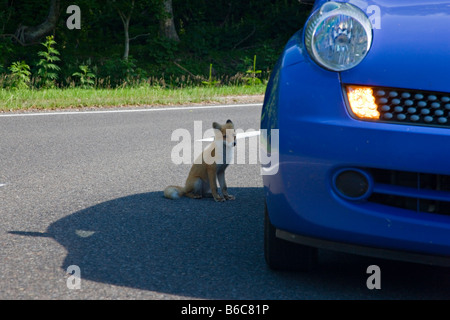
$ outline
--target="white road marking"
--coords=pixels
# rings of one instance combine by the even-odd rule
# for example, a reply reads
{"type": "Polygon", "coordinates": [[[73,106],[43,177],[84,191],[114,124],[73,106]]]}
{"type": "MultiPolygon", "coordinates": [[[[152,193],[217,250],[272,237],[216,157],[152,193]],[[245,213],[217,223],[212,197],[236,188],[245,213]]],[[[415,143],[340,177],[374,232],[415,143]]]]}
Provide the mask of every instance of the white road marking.
{"type": "MultiPolygon", "coordinates": [[[[236,135],[236,139],[240,139],[249,137],[256,136],[260,135],[260,131],[258,130],[253,131],[240,133],[238,133],[236,135]]],[[[211,137],[207,138],[196,140],[197,141],[205,141],[210,142],[214,140],[214,137],[211,137]]]]}
{"type": "Polygon", "coordinates": [[[41,116],[69,115],[81,115],[104,114],[122,113],[145,112],[170,111],[184,110],[185,111],[203,109],[224,108],[228,108],[251,107],[262,106],[262,103],[254,103],[252,104],[245,104],[223,105],[196,106],[170,107],[158,107],[142,109],[118,109],[108,110],[86,111],[69,111],[47,112],[13,113],[0,113],[0,117],[18,117],[41,116]]]}
{"type": "Polygon", "coordinates": [[[3,183],[0,183],[0,187],[3,187],[7,185],[3,183]]]}

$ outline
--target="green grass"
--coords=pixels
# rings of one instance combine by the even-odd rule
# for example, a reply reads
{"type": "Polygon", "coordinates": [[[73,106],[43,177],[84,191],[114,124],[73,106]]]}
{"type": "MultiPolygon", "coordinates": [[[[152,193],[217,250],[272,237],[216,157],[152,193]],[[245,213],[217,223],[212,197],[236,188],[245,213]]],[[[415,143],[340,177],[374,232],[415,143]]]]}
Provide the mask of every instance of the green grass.
{"type": "Polygon", "coordinates": [[[60,109],[90,107],[106,107],[129,106],[154,105],[174,105],[200,103],[221,103],[225,101],[233,101],[234,96],[238,102],[240,96],[255,95],[263,95],[265,90],[265,85],[245,86],[222,86],[214,87],[208,86],[188,87],[176,89],[170,89],[148,86],[118,88],[114,89],[92,89],[72,88],[58,89],[60,88],[38,90],[34,89],[0,89],[0,112],[39,109],[50,109],[48,110],[60,109]]]}

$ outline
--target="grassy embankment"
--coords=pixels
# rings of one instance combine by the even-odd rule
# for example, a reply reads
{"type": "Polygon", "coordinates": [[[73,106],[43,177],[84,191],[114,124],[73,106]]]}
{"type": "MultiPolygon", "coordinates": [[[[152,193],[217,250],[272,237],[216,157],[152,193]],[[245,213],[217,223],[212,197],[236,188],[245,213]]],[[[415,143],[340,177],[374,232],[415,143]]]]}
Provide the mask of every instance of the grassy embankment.
{"type": "Polygon", "coordinates": [[[99,107],[138,106],[179,105],[205,103],[235,103],[256,101],[260,101],[265,89],[265,84],[250,86],[197,86],[174,89],[161,88],[148,86],[107,89],[96,88],[88,89],[77,88],[32,89],[0,89],[0,112],[16,111],[40,109],[50,110],[74,108],[99,107]]]}

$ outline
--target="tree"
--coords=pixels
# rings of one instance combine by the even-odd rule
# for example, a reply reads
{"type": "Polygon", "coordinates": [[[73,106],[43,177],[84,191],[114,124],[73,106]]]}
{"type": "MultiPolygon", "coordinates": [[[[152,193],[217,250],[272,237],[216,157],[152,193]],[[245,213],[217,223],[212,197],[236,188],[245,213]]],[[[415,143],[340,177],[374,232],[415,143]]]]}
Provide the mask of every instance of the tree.
{"type": "Polygon", "coordinates": [[[19,43],[24,46],[30,45],[38,43],[40,39],[44,36],[48,35],[55,28],[59,18],[60,10],[60,0],[51,0],[48,15],[45,21],[38,25],[30,27],[31,26],[20,25],[17,29],[14,35],[10,35],[19,43]]]}
{"type": "Polygon", "coordinates": [[[162,17],[160,20],[160,35],[164,37],[174,41],[179,42],[180,40],[175,27],[173,16],[173,11],[172,0],[163,0],[163,12],[162,17]]]}
{"type": "MultiPolygon", "coordinates": [[[[122,21],[123,26],[124,30],[124,50],[123,59],[128,61],[130,46],[130,41],[144,35],[147,36],[148,34],[140,35],[130,39],[129,30],[130,22],[133,12],[135,8],[135,0],[130,1],[121,1],[119,4],[118,1],[113,1],[116,9],[122,21]]],[[[160,35],[164,37],[174,41],[179,42],[180,40],[176,31],[173,16],[172,0],[162,0],[162,16],[160,20],[160,35]]]]}
{"type": "Polygon", "coordinates": [[[124,51],[123,58],[124,60],[128,60],[129,54],[129,44],[130,40],[129,33],[129,26],[131,18],[135,4],[135,0],[133,0],[130,2],[132,3],[128,2],[126,4],[121,6],[117,6],[117,11],[122,21],[124,30],[124,51]]]}

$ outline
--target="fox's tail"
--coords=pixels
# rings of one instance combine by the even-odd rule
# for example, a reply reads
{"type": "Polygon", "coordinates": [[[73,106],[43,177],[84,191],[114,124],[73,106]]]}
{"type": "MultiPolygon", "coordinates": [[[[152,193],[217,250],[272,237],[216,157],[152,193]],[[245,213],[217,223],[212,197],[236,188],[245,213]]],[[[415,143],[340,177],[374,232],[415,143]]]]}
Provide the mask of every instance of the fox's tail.
{"type": "Polygon", "coordinates": [[[184,188],[177,186],[168,186],[164,191],[164,196],[169,199],[177,199],[181,198],[184,194],[184,188]]]}

